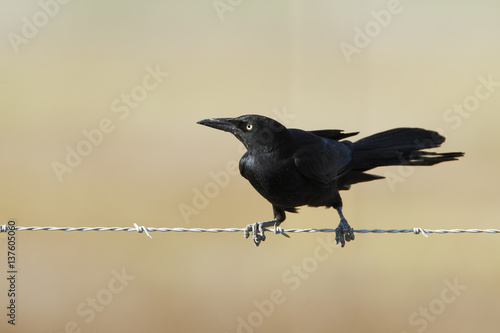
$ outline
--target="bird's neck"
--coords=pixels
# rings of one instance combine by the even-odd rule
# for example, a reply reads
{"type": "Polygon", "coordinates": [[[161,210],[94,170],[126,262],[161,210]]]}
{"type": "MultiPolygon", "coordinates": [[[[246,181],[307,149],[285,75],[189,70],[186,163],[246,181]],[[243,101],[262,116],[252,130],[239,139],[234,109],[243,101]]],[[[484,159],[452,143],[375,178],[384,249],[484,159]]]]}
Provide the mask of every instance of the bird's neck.
{"type": "Polygon", "coordinates": [[[258,139],[250,144],[245,144],[249,154],[262,154],[271,153],[281,157],[286,157],[293,153],[294,149],[294,144],[291,136],[289,132],[285,129],[284,131],[274,132],[265,133],[257,138],[258,139]]]}

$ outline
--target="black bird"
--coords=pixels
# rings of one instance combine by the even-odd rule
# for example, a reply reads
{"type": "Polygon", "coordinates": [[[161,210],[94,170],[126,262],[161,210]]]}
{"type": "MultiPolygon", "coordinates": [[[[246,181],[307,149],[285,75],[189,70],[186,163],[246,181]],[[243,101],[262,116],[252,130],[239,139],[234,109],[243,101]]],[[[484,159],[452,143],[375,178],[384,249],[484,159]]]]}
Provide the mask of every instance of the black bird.
{"type": "Polygon", "coordinates": [[[284,233],[279,226],[286,218],[285,212],[297,212],[296,207],[306,205],[316,207],[322,206],[335,208],[340,216],[340,222],[336,230],[336,243],[344,247],[345,243],[354,239],[353,231],[342,213],[342,201],[338,190],[348,190],[352,184],[385,178],[365,172],[371,169],[382,166],[399,165],[432,165],[447,161],[455,160],[465,154],[460,152],[444,153],[427,152],[421,150],[439,147],[446,139],[436,132],[418,128],[397,128],[372,135],[358,141],[352,142],[344,139],[355,135],[360,132],[345,133],[341,130],[326,130],[306,131],[298,129],[288,129],[275,120],[259,115],[245,115],[235,118],[217,118],[201,120],[197,123],[235,134],[248,150],[240,160],[239,167],[241,175],[249,181],[258,192],[272,204],[274,215],[274,220],[249,224],[245,231],[245,239],[252,232],[255,245],[265,240],[265,227],[274,226],[274,233],[284,233]]]}

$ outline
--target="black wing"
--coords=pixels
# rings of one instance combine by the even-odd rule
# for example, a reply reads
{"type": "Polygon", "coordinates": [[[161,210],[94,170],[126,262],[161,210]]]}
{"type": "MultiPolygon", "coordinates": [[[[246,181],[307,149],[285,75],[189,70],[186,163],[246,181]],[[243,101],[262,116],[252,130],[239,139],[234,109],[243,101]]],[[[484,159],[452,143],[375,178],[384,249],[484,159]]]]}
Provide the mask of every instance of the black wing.
{"type": "Polygon", "coordinates": [[[300,147],[293,156],[295,164],[300,173],[315,183],[321,185],[325,186],[343,175],[345,168],[351,160],[351,145],[335,142],[322,139],[317,142],[300,147]]]}

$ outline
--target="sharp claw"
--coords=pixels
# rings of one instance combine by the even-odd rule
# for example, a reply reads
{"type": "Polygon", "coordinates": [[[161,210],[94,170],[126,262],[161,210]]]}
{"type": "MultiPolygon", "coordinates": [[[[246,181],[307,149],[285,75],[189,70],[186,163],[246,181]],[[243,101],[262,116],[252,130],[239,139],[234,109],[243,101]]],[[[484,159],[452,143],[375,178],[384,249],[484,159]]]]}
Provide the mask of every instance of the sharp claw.
{"type": "Polygon", "coordinates": [[[345,241],[344,236],[342,230],[339,229],[341,228],[337,228],[336,230],[336,234],[335,239],[336,245],[341,244],[341,247],[344,247],[345,245],[345,241]]]}
{"type": "Polygon", "coordinates": [[[262,223],[259,223],[259,229],[258,227],[259,231],[258,237],[259,235],[261,240],[261,241],[265,241],[266,237],[264,233],[265,232],[265,228],[262,223]]]}
{"type": "Polygon", "coordinates": [[[256,246],[259,246],[260,242],[260,238],[258,232],[259,227],[258,223],[256,223],[252,225],[252,238],[256,246]]]}
{"type": "Polygon", "coordinates": [[[254,235],[253,237],[254,245],[258,247],[261,241],[261,240],[258,235],[254,235]]]}

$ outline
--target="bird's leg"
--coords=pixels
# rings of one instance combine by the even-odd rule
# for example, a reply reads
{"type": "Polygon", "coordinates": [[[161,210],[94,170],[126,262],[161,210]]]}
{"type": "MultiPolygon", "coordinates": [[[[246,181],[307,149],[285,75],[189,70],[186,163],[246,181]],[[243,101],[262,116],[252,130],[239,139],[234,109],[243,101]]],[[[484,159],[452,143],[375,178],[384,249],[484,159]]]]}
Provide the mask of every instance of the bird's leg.
{"type": "Polygon", "coordinates": [[[279,225],[285,220],[285,212],[281,209],[273,206],[274,215],[274,219],[269,221],[259,222],[252,224],[247,225],[244,231],[244,237],[248,239],[250,231],[252,232],[252,238],[256,246],[260,246],[259,245],[261,241],[265,241],[266,237],[264,233],[266,227],[274,226],[274,234],[280,233],[288,237],[290,237],[286,234],[285,234],[279,225]]]}
{"type": "Polygon", "coordinates": [[[354,235],[353,230],[348,223],[344,216],[342,212],[342,206],[337,206],[339,207],[335,207],[340,217],[340,222],[338,226],[335,230],[336,235],[335,238],[336,244],[341,244],[341,247],[344,247],[346,241],[348,242],[355,239],[354,235]]]}

